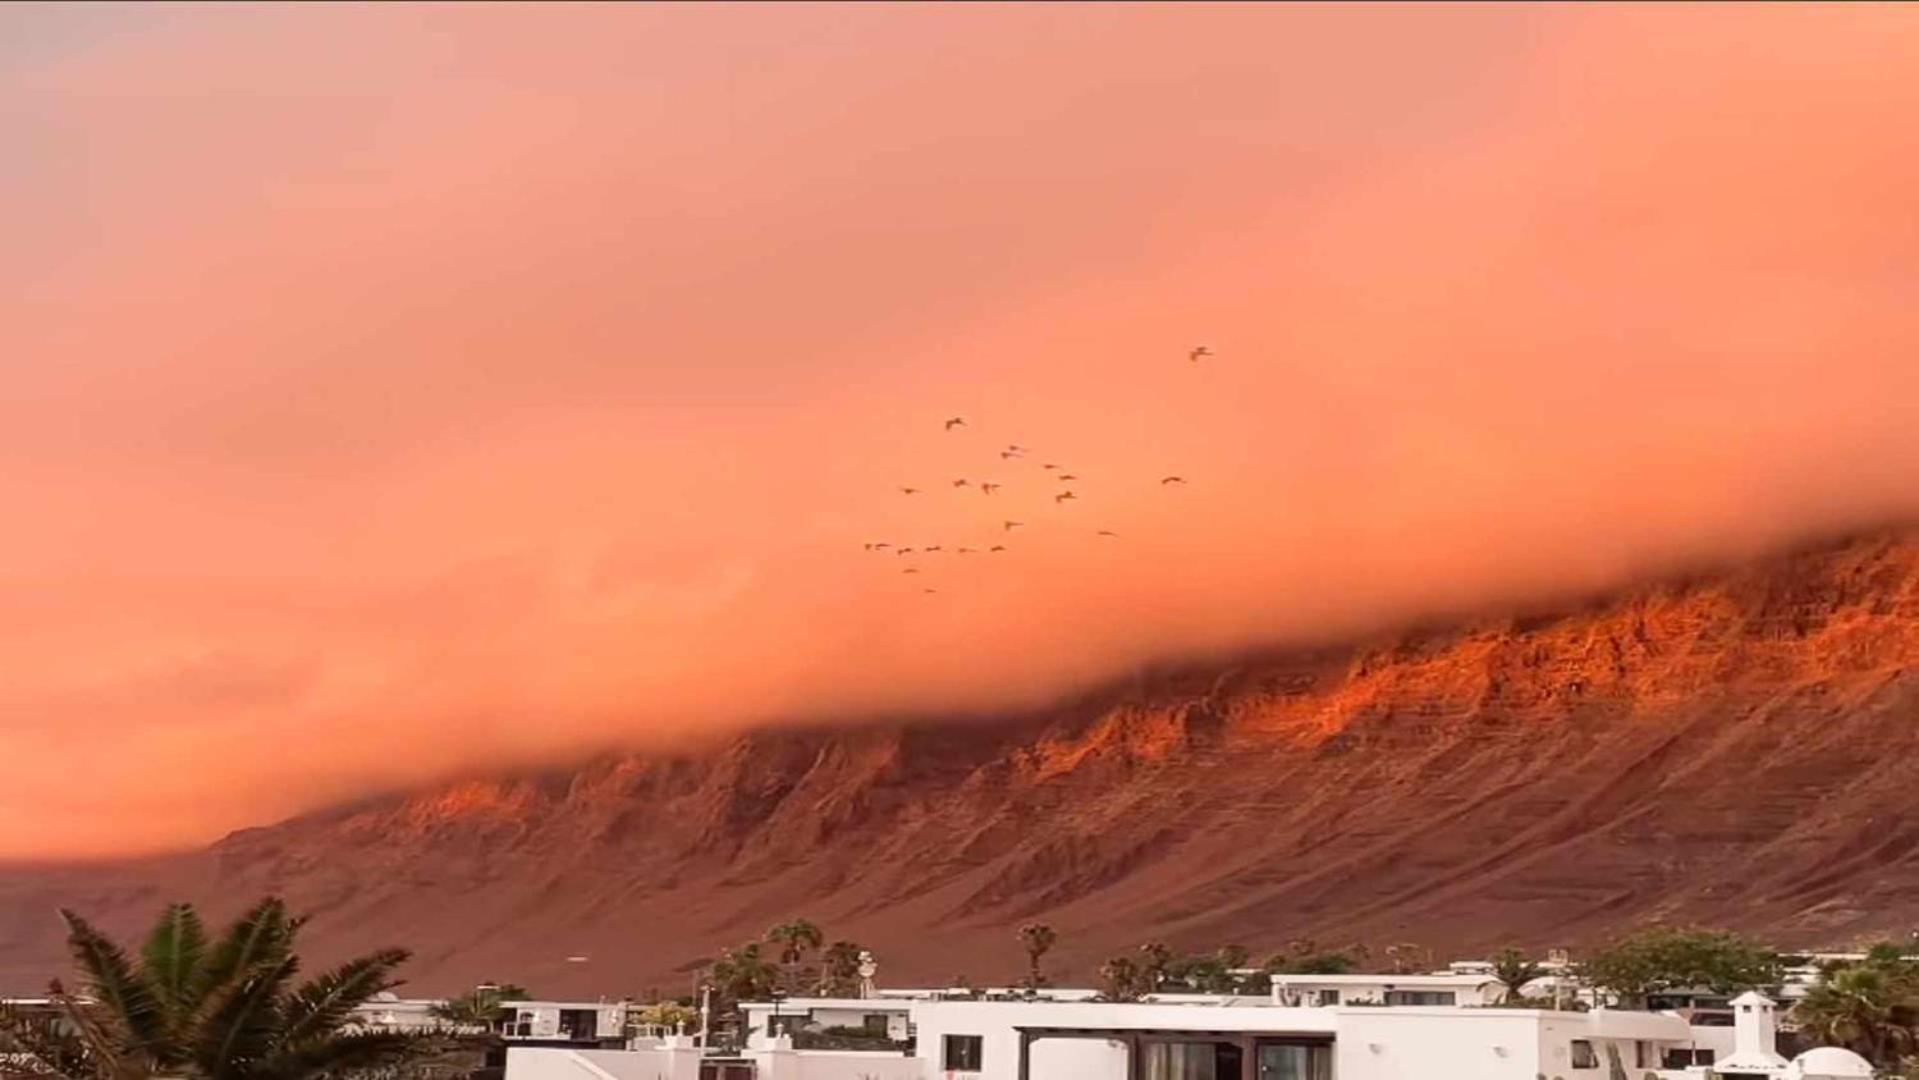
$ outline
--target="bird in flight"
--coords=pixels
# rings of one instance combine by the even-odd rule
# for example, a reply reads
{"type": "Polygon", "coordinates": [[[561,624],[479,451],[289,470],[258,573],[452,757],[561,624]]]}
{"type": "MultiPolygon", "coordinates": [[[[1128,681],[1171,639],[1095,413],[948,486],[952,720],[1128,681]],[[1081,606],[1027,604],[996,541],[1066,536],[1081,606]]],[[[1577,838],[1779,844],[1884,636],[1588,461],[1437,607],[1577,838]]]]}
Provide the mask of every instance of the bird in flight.
{"type": "Polygon", "coordinates": [[[1018,527],[1021,527],[1024,523],[1016,521],[1008,520],[1003,522],[1003,530],[1010,531],[1018,527]]]}
{"type": "Polygon", "coordinates": [[[910,495],[908,496],[920,493],[920,489],[909,487],[900,487],[901,494],[910,495]]]}
{"type": "Polygon", "coordinates": [[[1056,478],[1062,482],[1070,482],[1079,479],[1075,474],[1061,474],[1056,478]]]}
{"type": "Polygon", "coordinates": [[[949,431],[957,427],[963,427],[967,425],[962,417],[953,417],[946,420],[944,424],[944,428],[949,431]]]}
{"type": "Polygon", "coordinates": [[[1189,352],[1189,361],[1196,362],[1202,358],[1213,355],[1212,351],[1207,347],[1202,345],[1192,348],[1189,352]]]}
{"type": "Polygon", "coordinates": [[[1114,531],[1102,529],[1098,531],[1096,535],[1103,537],[1113,538],[1117,538],[1118,534],[1114,531]]]}
{"type": "Polygon", "coordinates": [[[896,554],[902,556],[908,554],[913,553],[915,549],[910,547],[904,547],[897,549],[896,554]]]}
{"type": "Polygon", "coordinates": [[[1001,451],[999,455],[1003,460],[1015,458],[1022,456],[1019,452],[1010,450],[1001,451]]]}
{"type": "Polygon", "coordinates": [[[921,591],[926,594],[936,594],[937,590],[930,588],[925,588],[921,591]]]}
{"type": "Polygon", "coordinates": [[[1059,493],[1054,496],[1055,503],[1059,503],[1064,501],[1077,499],[1075,495],[1070,489],[1059,493]]]}
{"type": "Polygon", "coordinates": [[[961,547],[956,550],[956,554],[964,554],[975,553],[976,549],[968,547],[961,547]]]}
{"type": "Polygon", "coordinates": [[[995,553],[1007,550],[1004,545],[993,545],[988,549],[989,553],[995,553]]]}
{"type": "Polygon", "coordinates": [[[1160,482],[1162,485],[1175,484],[1184,484],[1187,482],[1184,478],[1177,476],[1168,476],[1161,479],[1160,482]]]}
{"type": "Polygon", "coordinates": [[[1007,448],[1007,453],[1018,454],[1027,453],[1029,449],[1016,444],[1009,444],[1007,448]]]}
{"type": "Polygon", "coordinates": [[[963,478],[952,480],[952,487],[956,488],[968,486],[969,481],[963,478]]]}
{"type": "Polygon", "coordinates": [[[934,545],[923,548],[922,551],[928,553],[941,551],[942,547],[938,545],[934,545]]]}
{"type": "Polygon", "coordinates": [[[920,572],[917,568],[909,567],[902,571],[903,574],[917,574],[920,572]]]}
{"type": "Polygon", "coordinates": [[[1002,485],[998,483],[988,482],[981,482],[979,487],[983,494],[989,495],[1001,487],[1002,485]]]}

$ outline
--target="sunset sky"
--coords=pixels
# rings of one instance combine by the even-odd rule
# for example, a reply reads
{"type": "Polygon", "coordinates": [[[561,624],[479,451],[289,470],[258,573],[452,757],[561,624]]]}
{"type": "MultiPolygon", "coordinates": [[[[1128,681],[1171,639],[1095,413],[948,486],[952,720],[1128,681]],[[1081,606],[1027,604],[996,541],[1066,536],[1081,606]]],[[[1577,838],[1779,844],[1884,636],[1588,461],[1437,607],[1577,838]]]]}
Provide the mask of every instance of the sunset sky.
{"type": "Polygon", "coordinates": [[[1919,511],[1919,8],[1837,7],[187,6],[0,7],[0,856],[98,855],[184,845],[366,791],[753,723],[988,710],[1036,703],[1157,659],[1367,632],[1422,613],[1494,607],[1919,511]],[[920,559],[864,552],[869,541],[948,549],[920,559]],[[1043,461],[1080,475],[1063,505],[1043,461]]]}

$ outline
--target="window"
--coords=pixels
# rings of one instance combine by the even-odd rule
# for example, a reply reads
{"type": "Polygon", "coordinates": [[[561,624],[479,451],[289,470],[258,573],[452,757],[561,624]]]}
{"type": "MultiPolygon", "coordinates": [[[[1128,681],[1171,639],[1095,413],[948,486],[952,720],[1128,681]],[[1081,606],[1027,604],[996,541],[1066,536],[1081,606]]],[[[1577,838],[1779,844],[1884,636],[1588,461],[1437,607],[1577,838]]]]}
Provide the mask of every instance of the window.
{"type": "Polygon", "coordinates": [[[949,1071],[964,1071],[977,1072],[981,1070],[983,1037],[975,1035],[956,1035],[948,1034],[943,1039],[943,1069],[949,1071]]]}
{"type": "Polygon", "coordinates": [[[1591,1042],[1587,1040],[1571,1040],[1571,1067],[1575,1069],[1598,1069],[1598,1059],[1591,1042]]]}
{"type": "Polygon", "coordinates": [[[878,1035],[886,1035],[888,1028],[888,1017],[884,1014],[874,1014],[870,1013],[864,1015],[862,1025],[864,1030],[870,1033],[878,1035]]]}
{"type": "Polygon", "coordinates": [[[1229,1072],[1221,1070],[1219,1060],[1222,1050],[1232,1051],[1237,1049],[1206,1042],[1151,1042],[1142,1045],[1143,1063],[1141,1074],[1146,1080],[1217,1080],[1223,1074],[1238,1077],[1240,1065],[1234,1061],[1229,1072]]]}
{"type": "Polygon", "coordinates": [[[1410,991],[1388,990],[1385,996],[1385,1004],[1392,1006],[1452,1006],[1456,1004],[1456,993],[1449,991],[1410,991]]]}
{"type": "Polygon", "coordinates": [[[1337,1006],[1339,1003],[1339,991],[1336,989],[1325,989],[1318,991],[1318,1004],[1321,1006],[1337,1006]]]}

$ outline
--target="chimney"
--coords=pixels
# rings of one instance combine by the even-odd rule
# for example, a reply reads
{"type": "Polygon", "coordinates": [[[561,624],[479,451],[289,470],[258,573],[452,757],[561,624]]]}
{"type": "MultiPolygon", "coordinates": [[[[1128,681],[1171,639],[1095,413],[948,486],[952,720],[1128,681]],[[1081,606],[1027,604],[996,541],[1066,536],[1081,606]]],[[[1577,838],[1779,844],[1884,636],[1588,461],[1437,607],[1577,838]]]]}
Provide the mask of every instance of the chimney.
{"type": "Polygon", "coordinates": [[[1714,1064],[1718,1072],[1750,1071],[1761,1072],[1783,1068],[1788,1063],[1776,1052],[1776,1027],[1775,1002],[1755,991],[1747,991],[1731,1001],[1734,1012],[1734,1048],[1732,1054],[1714,1064]]]}

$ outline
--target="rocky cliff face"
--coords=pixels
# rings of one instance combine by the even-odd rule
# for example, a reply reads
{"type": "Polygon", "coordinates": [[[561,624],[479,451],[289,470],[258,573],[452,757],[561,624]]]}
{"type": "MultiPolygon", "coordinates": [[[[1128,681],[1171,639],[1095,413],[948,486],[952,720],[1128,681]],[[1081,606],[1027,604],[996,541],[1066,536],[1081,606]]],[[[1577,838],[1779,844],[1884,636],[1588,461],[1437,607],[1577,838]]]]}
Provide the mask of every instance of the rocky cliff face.
{"type": "Polygon", "coordinates": [[[0,879],[0,989],[25,989],[59,968],[50,904],[76,903],[130,928],[171,893],[231,904],[272,889],[314,914],[313,942],[323,953],[400,942],[417,949],[416,981],[428,991],[509,976],[547,993],[681,990],[700,959],[795,913],[875,948],[887,982],[1010,979],[1022,963],[1011,928],[1038,917],[1062,932],[1054,967],[1085,976],[1105,956],[1151,938],[1194,949],[1236,941],[1261,952],[1295,938],[1422,943],[1445,951],[1501,944],[1574,945],[1636,921],[1660,919],[1745,927],[1787,943],[1836,942],[1919,925],[1919,536],[1864,538],[1708,578],[1653,587],[1561,614],[1467,626],[1348,649],[1258,658],[1227,669],[1147,678],[1049,711],[1003,720],[751,734],[705,751],[624,757],[537,779],[477,781],[237,833],[203,854],[121,867],[11,873],[0,879]]]}

